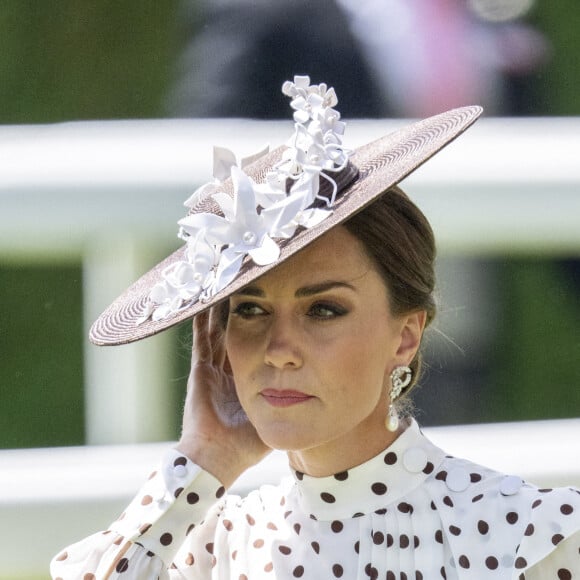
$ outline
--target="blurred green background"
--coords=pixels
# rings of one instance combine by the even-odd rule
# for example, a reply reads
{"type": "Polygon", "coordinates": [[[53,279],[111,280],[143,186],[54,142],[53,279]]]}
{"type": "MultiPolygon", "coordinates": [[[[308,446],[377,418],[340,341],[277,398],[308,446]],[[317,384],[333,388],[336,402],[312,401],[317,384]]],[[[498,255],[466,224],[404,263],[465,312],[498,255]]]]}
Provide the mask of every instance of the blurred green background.
{"type": "MultiPolygon", "coordinates": [[[[176,62],[186,40],[178,2],[151,0],[116,2],[109,0],[4,0],[0,5],[0,124],[52,123],[72,120],[161,118],[166,116],[165,98],[176,73],[176,62]]],[[[83,444],[84,438],[82,331],[82,270],[80,262],[47,266],[20,262],[0,256],[0,448],[83,444]]],[[[537,256],[496,257],[494,265],[502,297],[498,318],[497,344],[491,353],[489,390],[476,421],[550,418],[576,416],[580,407],[579,371],[580,337],[579,263],[565,263],[537,256]]],[[[535,100],[526,115],[580,115],[580,36],[577,32],[578,0],[538,1],[527,19],[545,33],[551,44],[551,58],[537,75],[524,81],[535,100]]],[[[187,356],[182,344],[187,342],[187,330],[181,332],[175,354],[176,382],[186,375],[187,356]]]]}

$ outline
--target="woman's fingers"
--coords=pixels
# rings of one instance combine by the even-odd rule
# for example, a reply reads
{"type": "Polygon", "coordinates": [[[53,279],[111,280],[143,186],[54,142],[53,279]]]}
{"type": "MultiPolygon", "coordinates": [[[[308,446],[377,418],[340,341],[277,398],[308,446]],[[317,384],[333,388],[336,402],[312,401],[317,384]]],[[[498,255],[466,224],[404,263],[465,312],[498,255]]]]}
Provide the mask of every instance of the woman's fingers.
{"type": "Polygon", "coordinates": [[[208,364],[218,367],[223,367],[225,361],[226,355],[224,340],[224,331],[222,317],[219,307],[214,307],[197,315],[193,321],[193,345],[192,362],[200,364],[208,364]]]}

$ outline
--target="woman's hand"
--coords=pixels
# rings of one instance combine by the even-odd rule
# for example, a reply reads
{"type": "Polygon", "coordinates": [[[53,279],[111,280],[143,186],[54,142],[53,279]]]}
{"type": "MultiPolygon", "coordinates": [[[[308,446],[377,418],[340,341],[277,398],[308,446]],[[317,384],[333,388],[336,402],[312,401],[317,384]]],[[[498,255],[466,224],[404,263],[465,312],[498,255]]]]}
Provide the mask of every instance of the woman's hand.
{"type": "Polygon", "coordinates": [[[193,342],[191,371],[189,377],[184,412],[182,433],[177,449],[201,467],[219,479],[225,487],[229,487],[242,472],[259,461],[271,451],[261,440],[241,407],[235,389],[234,381],[228,366],[222,326],[219,319],[219,312],[217,307],[196,316],[193,322],[193,342]]]}

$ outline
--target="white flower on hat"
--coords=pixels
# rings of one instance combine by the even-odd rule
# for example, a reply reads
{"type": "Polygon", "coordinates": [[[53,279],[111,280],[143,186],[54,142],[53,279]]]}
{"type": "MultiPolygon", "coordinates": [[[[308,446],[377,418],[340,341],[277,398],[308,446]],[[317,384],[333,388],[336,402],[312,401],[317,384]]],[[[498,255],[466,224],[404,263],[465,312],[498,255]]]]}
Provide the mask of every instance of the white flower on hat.
{"type": "Polygon", "coordinates": [[[341,147],[345,125],[340,119],[340,113],[332,108],[338,102],[334,90],[323,84],[310,86],[310,77],[297,75],[293,81],[284,83],[283,92],[292,98],[291,106],[294,110],[295,131],[281,160],[267,175],[264,183],[258,185],[242,170],[268,150],[239,161],[229,149],[214,147],[214,181],[199,187],[184,205],[195,210],[178,222],[180,228],[179,235],[186,243],[185,260],[179,261],[164,271],[160,282],[154,286],[139,325],[148,319],[161,320],[198,301],[206,301],[230,284],[238,274],[245,258],[249,256],[255,264],[262,266],[277,262],[281,249],[275,239],[290,239],[299,227],[310,228],[320,223],[331,214],[338,186],[329,174],[342,170],[348,164],[348,153],[341,147]],[[222,214],[195,212],[196,206],[209,197],[219,206],[222,214]],[[330,197],[319,196],[320,179],[326,179],[334,188],[330,197]],[[234,189],[233,197],[220,190],[222,181],[231,177],[234,189]],[[317,200],[323,200],[328,208],[313,207],[317,200]]]}

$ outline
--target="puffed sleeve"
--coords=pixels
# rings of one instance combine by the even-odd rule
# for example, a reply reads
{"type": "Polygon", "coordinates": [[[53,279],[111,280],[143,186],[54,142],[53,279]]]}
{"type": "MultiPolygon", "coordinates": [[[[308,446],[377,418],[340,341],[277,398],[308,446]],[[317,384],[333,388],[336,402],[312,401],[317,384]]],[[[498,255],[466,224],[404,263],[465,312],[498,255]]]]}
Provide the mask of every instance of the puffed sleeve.
{"type": "MultiPolygon", "coordinates": [[[[84,580],[88,578],[113,578],[152,580],[184,577],[172,563],[175,555],[186,540],[193,546],[198,540],[206,545],[215,528],[216,517],[211,516],[219,511],[225,489],[217,479],[194,464],[175,450],[170,450],[159,471],[154,472],[118,520],[112,524],[108,530],[90,536],[68,547],[56,556],[51,563],[51,575],[54,580],[84,580]]],[[[200,578],[209,577],[208,569],[213,564],[209,553],[206,562],[197,562],[196,571],[200,578]]]]}
{"type": "Polygon", "coordinates": [[[568,580],[575,577],[580,570],[580,490],[573,488],[540,489],[530,495],[531,504],[523,537],[518,547],[515,563],[516,573],[527,580],[553,579],[568,580]]]}

